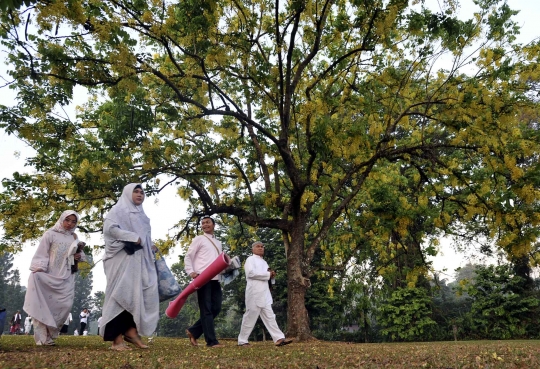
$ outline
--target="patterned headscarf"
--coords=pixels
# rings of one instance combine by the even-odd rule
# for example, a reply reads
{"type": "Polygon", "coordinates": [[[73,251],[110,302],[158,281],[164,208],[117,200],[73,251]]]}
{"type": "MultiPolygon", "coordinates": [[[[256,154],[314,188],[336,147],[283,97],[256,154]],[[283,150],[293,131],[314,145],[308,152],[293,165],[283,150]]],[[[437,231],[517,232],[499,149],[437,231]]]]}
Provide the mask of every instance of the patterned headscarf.
{"type": "Polygon", "coordinates": [[[80,217],[78,213],[72,210],[67,210],[62,213],[60,217],[56,223],[50,230],[68,235],[72,235],[74,232],[77,226],[77,224],[70,230],[66,230],[63,226],[63,222],[67,217],[71,215],[75,215],[76,217],[77,222],[78,223],[80,219],[80,217]]]}

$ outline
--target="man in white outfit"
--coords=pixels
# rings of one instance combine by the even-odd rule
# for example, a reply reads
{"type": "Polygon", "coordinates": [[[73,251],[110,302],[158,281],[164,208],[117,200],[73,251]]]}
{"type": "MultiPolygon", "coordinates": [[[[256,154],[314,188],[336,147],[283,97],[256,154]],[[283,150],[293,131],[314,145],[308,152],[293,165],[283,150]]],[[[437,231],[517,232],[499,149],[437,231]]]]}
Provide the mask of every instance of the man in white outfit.
{"type": "Polygon", "coordinates": [[[247,258],[244,267],[247,283],[245,298],[246,300],[246,311],[243,317],[241,329],[238,339],[238,346],[249,346],[248,339],[252,331],[259,316],[260,316],[265,326],[269,332],[276,346],[282,346],[291,343],[293,340],[287,340],[282,332],[277,325],[276,318],[271,306],[273,302],[268,283],[271,279],[275,278],[275,271],[270,270],[267,263],[263,258],[264,252],[264,245],[261,241],[257,241],[252,244],[252,249],[253,255],[247,258]]]}

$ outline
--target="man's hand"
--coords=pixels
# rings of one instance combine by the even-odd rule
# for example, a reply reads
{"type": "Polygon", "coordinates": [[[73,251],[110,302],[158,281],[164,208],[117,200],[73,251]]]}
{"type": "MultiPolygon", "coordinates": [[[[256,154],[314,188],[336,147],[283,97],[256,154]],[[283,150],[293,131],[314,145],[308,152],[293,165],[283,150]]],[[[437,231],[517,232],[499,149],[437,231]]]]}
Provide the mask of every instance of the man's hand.
{"type": "Polygon", "coordinates": [[[81,253],[78,253],[74,254],[74,259],[78,261],[81,259],[81,253]]]}
{"type": "Polygon", "coordinates": [[[270,279],[275,278],[276,274],[276,272],[272,270],[270,270],[270,275],[271,273],[270,278],[272,278],[270,279]]]}
{"type": "Polygon", "coordinates": [[[194,279],[199,276],[199,274],[195,272],[191,272],[193,273],[190,273],[190,276],[193,280],[194,279]]]}

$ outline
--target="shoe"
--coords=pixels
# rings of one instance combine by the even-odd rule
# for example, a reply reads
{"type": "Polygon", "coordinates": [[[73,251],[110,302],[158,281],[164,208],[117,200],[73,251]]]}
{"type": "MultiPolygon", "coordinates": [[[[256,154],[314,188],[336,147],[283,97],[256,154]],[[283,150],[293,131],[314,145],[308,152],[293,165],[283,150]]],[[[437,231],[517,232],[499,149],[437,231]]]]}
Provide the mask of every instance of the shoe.
{"type": "Polygon", "coordinates": [[[208,347],[217,348],[225,347],[225,345],[221,344],[216,344],[208,347]]]}
{"type": "Polygon", "coordinates": [[[244,347],[248,346],[252,346],[248,343],[244,343],[242,344],[238,344],[238,346],[244,347]]]}
{"type": "Polygon", "coordinates": [[[186,329],[186,333],[189,339],[192,346],[198,346],[197,340],[193,335],[188,329],[186,329]]]}
{"type": "Polygon", "coordinates": [[[288,339],[282,338],[276,342],[275,346],[279,347],[280,346],[284,346],[289,344],[293,342],[293,340],[292,339],[288,339]]]}

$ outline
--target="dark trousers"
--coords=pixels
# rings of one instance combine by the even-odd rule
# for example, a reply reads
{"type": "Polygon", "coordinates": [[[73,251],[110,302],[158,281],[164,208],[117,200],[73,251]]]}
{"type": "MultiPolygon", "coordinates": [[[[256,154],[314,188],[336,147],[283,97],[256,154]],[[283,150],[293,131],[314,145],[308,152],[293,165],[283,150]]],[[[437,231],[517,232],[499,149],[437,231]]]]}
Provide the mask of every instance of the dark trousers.
{"type": "Polygon", "coordinates": [[[80,335],[82,335],[86,327],[87,323],[82,322],[80,323],[81,327],[80,335]]]}
{"type": "Polygon", "coordinates": [[[216,337],[214,322],[214,318],[220,313],[222,302],[222,292],[220,284],[217,280],[212,280],[197,290],[197,294],[200,313],[200,317],[198,321],[188,329],[196,339],[204,334],[205,340],[208,346],[213,346],[219,343],[216,337]]]}
{"type": "Polygon", "coordinates": [[[105,325],[105,330],[103,333],[103,337],[104,341],[114,341],[114,339],[120,335],[126,334],[124,333],[131,328],[137,328],[133,318],[132,314],[125,310],[118,315],[105,325]]]}

